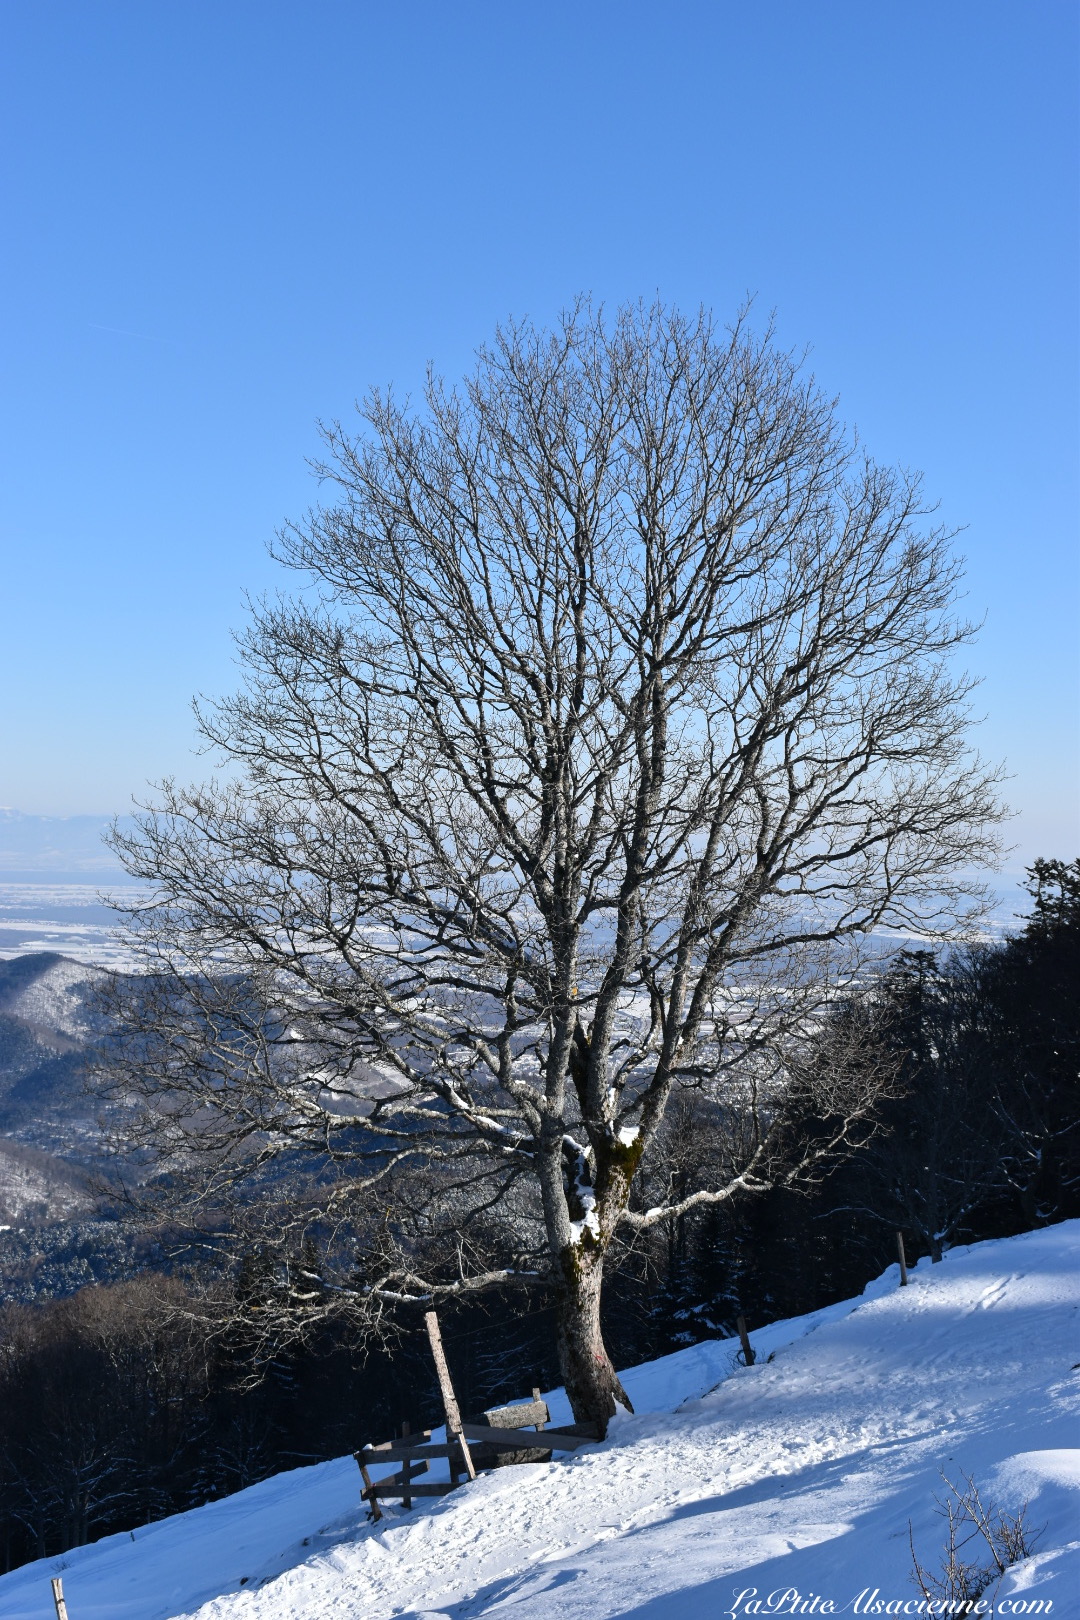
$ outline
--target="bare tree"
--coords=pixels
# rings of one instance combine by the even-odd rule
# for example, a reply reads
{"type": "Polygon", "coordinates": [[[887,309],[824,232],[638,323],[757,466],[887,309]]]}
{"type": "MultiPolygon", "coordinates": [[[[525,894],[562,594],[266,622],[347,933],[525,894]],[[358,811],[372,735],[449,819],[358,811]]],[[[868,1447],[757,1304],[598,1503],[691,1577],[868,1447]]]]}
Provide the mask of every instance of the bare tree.
{"type": "Polygon", "coordinates": [[[127,1086],[141,1089],[150,1136],[168,1162],[193,1168],[208,1217],[228,1186],[254,1177],[272,1209],[275,1167],[304,1148],[337,1175],[319,1207],[324,1235],[365,1210],[370,1239],[358,1270],[322,1268],[308,1295],[365,1309],[536,1276],[556,1291],[560,1361],[576,1416],[605,1422],[624,1395],[600,1334],[603,1262],[618,1228],[642,1229],[804,1172],[847,1141],[872,1104],[873,1088],[838,1071],[825,1109],[832,1125],[792,1155],[786,1099],[811,1014],[871,930],[888,925],[942,935],[980,903],[970,872],[993,855],[994,777],[966,749],[966,681],[949,664],[970,630],[952,617],[958,571],[912,477],[874,465],[794,358],[740,319],[729,332],[656,306],[627,308],[611,320],[582,302],[550,333],[522,323],[500,330],[460,389],[430,379],[422,411],[374,393],[355,438],[337,424],[325,431],[329,501],[282,534],[278,554],[310,582],[300,601],[262,605],[242,640],[246,689],[199,714],[203,735],[230,768],[223,782],[186,790],[167,783],[135,833],[114,838],[129,871],[155,885],[155,898],[130,919],[144,955],[143,1012],[130,1012],[127,1086]],[[630,1193],[674,1092],[691,1086],[710,1099],[729,1126],[722,1173],[654,1208],[634,1208],[630,1193]],[[379,1237],[378,1211],[403,1199],[419,1221],[441,1207],[457,1274],[415,1264],[379,1237]]]}

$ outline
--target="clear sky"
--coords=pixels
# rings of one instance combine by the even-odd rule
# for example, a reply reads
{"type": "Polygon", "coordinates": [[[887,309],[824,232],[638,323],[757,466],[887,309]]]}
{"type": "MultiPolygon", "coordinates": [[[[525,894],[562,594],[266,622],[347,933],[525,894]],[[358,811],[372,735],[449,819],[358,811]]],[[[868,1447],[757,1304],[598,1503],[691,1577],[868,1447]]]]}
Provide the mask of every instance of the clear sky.
{"type": "Polygon", "coordinates": [[[1072,0],[575,0],[152,0],[6,0],[0,10],[0,312],[0,593],[0,803],[39,813],[123,811],[149,777],[198,775],[188,699],[235,684],[230,629],[243,622],[243,595],[278,583],[264,548],[276,525],[309,504],[316,418],[344,415],[372,381],[415,389],[427,360],[452,377],[506,313],[548,321],[581,289],[611,303],[645,294],[730,314],[748,291],[777,315],[782,340],[812,347],[812,366],[877,457],[922,468],[949,524],[964,525],[970,611],[987,622],[969,663],[983,677],[981,747],[1011,768],[1018,862],[1040,853],[1071,857],[1078,849],[1077,154],[1078,14],[1072,0]]]}

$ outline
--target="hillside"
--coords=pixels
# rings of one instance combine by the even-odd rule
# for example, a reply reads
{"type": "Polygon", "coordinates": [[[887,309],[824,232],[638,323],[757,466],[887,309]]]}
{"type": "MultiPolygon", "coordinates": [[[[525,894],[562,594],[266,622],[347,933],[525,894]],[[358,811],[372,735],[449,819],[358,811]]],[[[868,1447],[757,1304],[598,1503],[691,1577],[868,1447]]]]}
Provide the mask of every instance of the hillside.
{"type": "Polygon", "coordinates": [[[0,1302],[68,1293],[89,1282],[108,1280],[121,1274],[129,1259],[131,1236],[98,1212],[99,1201],[92,1189],[93,1175],[105,1167],[100,1120],[103,1105],[85,1089],[85,1057],[93,1034],[90,1001],[101,970],[53,952],[37,952],[0,962],[0,1302]]]}
{"type": "MultiPolygon", "coordinates": [[[[902,1291],[894,1267],[856,1299],[755,1332],[756,1367],[736,1367],[731,1340],[706,1342],[623,1375],[638,1415],[618,1419],[606,1444],[581,1450],[572,1460],[500,1470],[442,1500],[370,1525],[358,1501],[358,1472],[349,1458],[276,1476],[230,1498],[0,1577],[2,1620],[50,1620],[49,1575],[62,1572],[72,1620],[157,1620],[198,1612],[202,1620],[373,1620],[394,1615],[420,1620],[511,1614],[515,1620],[599,1620],[619,1616],[672,1620],[755,1611],[736,1593],[794,1590],[848,1613],[861,1590],[878,1588],[880,1603],[913,1603],[907,1522],[925,1562],[936,1564],[943,1538],[933,1496],[943,1490],[940,1472],[972,1475],[999,1507],[1013,1510],[1030,1499],[1030,1521],[1040,1532],[1034,1556],[1008,1572],[1000,1592],[1051,1603],[1053,1616],[1080,1616],[1080,1368],[1080,1221],[951,1252],[940,1266],[921,1263],[902,1291]]],[[[553,1415],[566,1416],[565,1401],[554,1395],[553,1415]]]]}
{"type": "Polygon", "coordinates": [[[84,1092],[85,1053],[92,1037],[91,998],[101,971],[54,953],[42,952],[0,962],[0,1136],[79,1163],[95,1163],[99,1151],[98,1104],[84,1092]]]}

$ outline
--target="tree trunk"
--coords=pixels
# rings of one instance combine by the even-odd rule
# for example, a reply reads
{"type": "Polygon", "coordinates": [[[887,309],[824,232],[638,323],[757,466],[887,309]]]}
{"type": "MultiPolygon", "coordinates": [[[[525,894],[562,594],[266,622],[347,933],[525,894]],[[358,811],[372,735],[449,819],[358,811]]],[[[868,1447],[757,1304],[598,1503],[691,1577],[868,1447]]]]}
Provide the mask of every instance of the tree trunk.
{"type": "Polygon", "coordinates": [[[602,1439],[619,1402],[627,1411],[634,1411],[607,1353],[601,1331],[599,1315],[604,1256],[587,1236],[584,1242],[566,1246],[560,1256],[560,1280],[556,1295],[556,1321],[559,1364],[576,1422],[597,1422],[602,1439]]]}

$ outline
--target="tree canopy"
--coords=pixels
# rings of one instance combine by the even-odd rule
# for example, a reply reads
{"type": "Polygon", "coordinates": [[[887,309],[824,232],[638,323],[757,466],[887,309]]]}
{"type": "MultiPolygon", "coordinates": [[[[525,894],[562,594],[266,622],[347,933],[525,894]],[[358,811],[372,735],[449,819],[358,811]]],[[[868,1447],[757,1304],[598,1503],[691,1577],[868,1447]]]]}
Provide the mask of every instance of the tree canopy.
{"type": "Polygon", "coordinates": [[[148,971],[129,995],[123,1084],[142,1095],[144,1140],[208,1211],[239,1186],[287,1229],[347,1257],[319,1269],[319,1297],[372,1314],[393,1302],[530,1277],[555,1291],[563,1372],[578,1416],[605,1420],[622,1394],[599,1331],[603,1258],[617,1236],[808,1173],[860,1134],[882,1078],[855,1058],[827,1066],[806,1057],[815,1010],[884,927],[943,938],[972,920],[983,898],[975,872],[995,855],[995,776],[968,749],[967,680],[953,662],[971,629],[954,616],[959,567],[913,476],[874,464],[796,359],[740,318],[729,331],[656,305],[606,315],[583,301],[552,331],[506,326],[457,389],[430,378],[422,408],[372,393],[356,433],[331,425],[319,474],[329,498],[280,535],[279,557],[305,577],[305,593],[259,607],[241,641],[245,689],[199,714],[204,738],[229,766],[222,781],[188,789],[169,783],[117,849],[155,894],[130,919],[148,971]],[[636,1208],[632,1190],[674,1093],[692,1094],[717,1127],[718,1149],[699,1184],[651,1208],[636,1208]],[[415,1245],[372,1235],[380,1208],[402,1210],[444,1246],[426,1268],[415,1245]],[[289,1219],[279,1214],[280,1169],[304,1151],[313,1167],[289,1219]],[[811,1103],[828,1128],[801,1139],[791,1124],[811,1103]]]}

